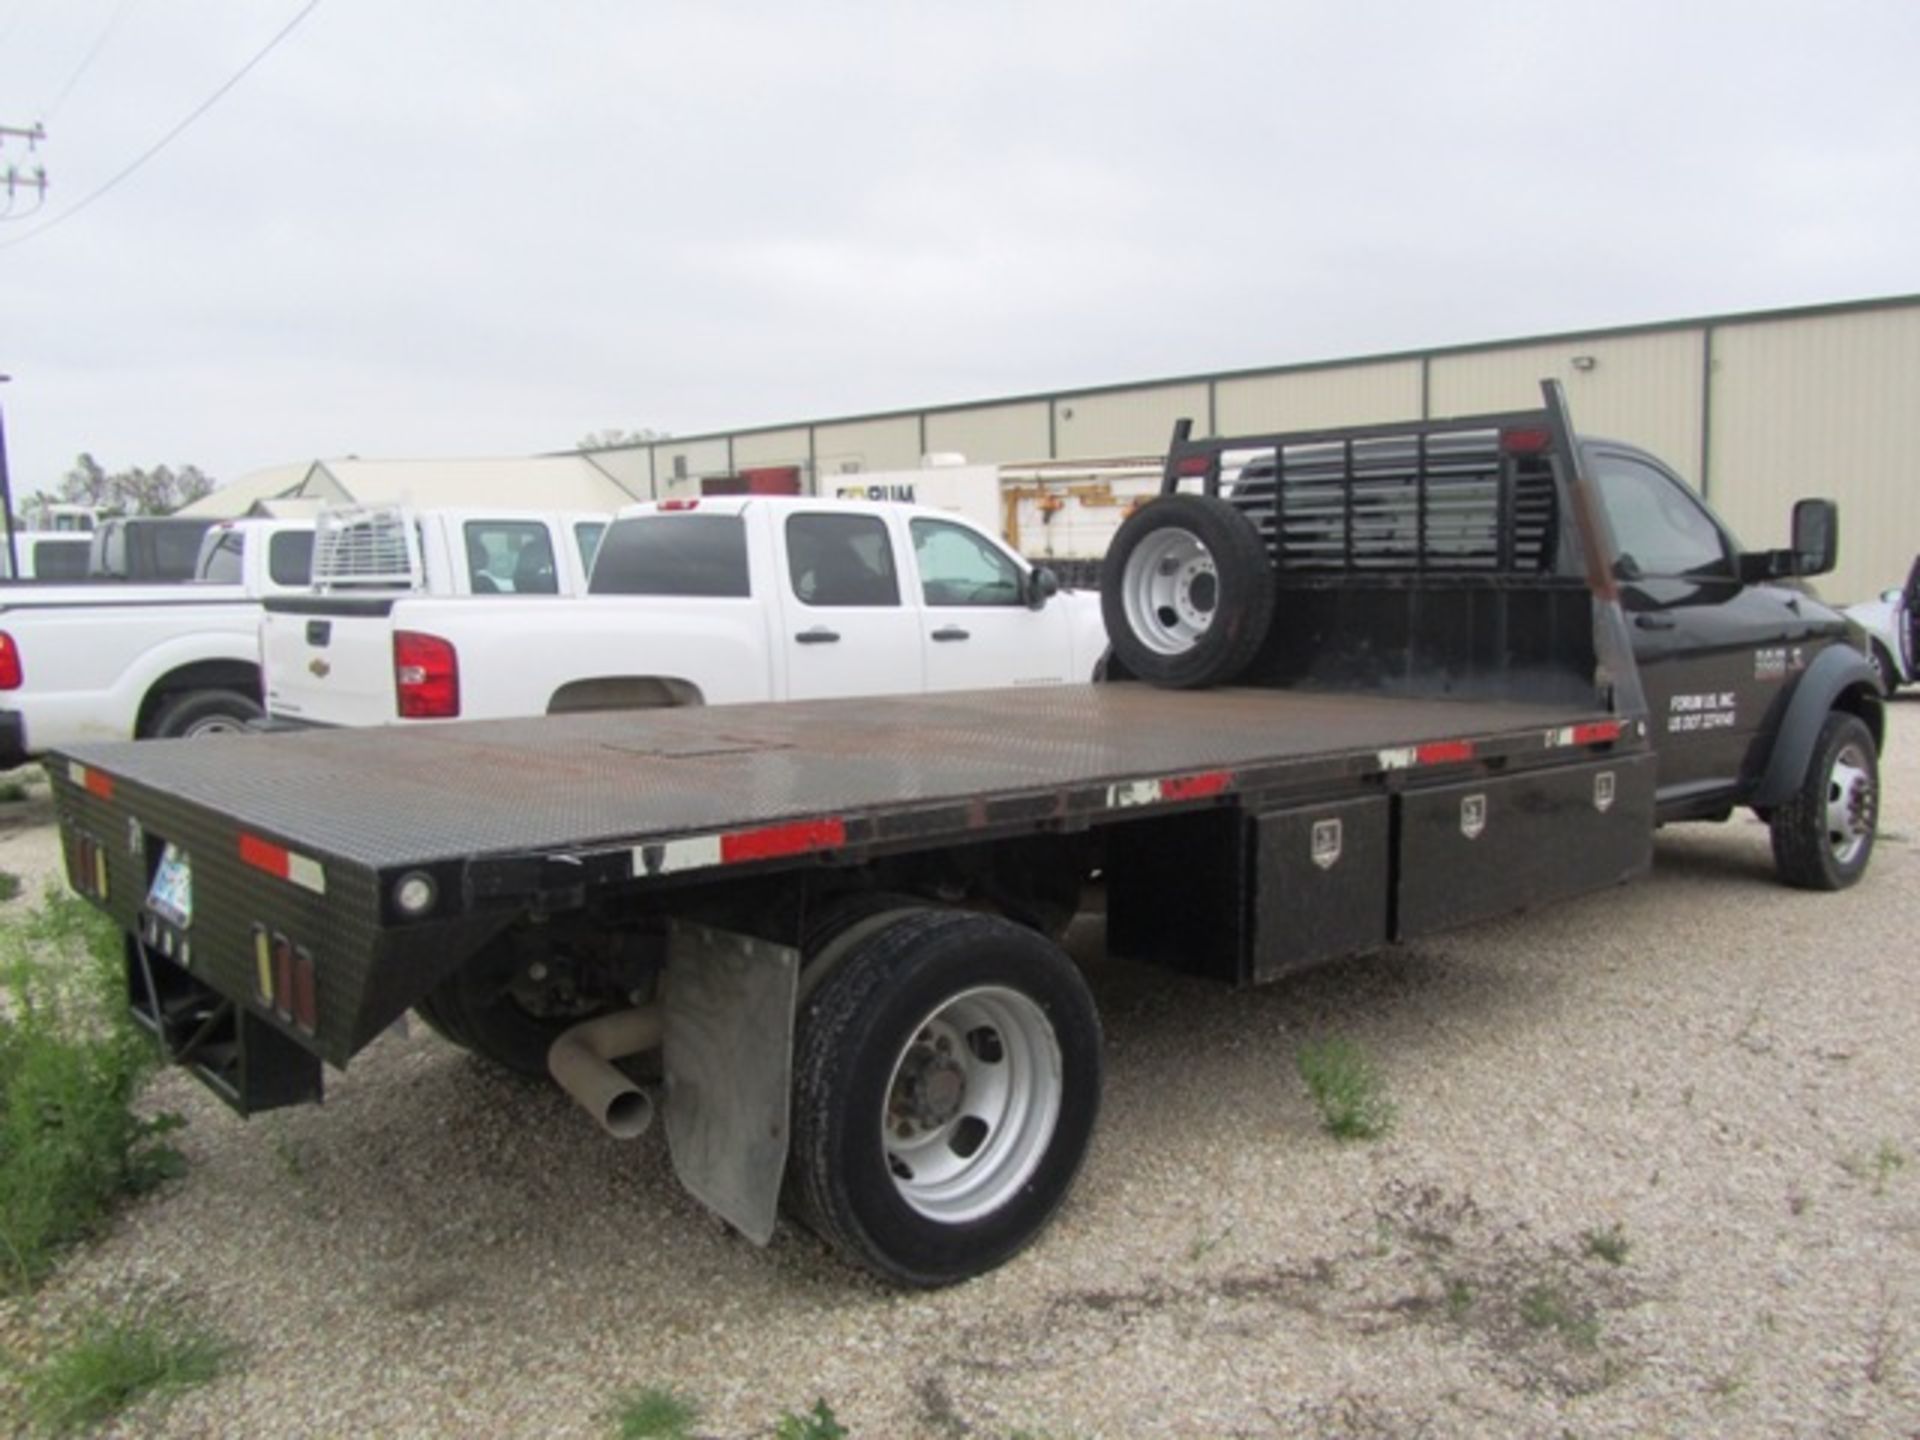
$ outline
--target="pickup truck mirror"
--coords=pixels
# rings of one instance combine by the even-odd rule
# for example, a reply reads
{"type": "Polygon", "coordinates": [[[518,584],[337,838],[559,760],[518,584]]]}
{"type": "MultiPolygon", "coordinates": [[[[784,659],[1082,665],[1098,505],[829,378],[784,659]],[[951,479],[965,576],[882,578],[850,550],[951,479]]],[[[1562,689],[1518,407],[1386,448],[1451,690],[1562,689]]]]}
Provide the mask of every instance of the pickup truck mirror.
{"type": "Polygon", "coordinates": [[[1795,503],[1792,516],[1792,539],[1793,573],[1802,576],[1822,575],[1832,571],[1837,563],[1838,528],[1837,507],[1833,501],[1824,499],[1803,499],[1795,503]]]}
{"type": "Polygon", "coordinates": [[[1058,593],[1060,587],[1057,575],[1049,568],[1042,566],[1033,568],[1026,578],[1024,599],[1028,608],[1037,611],[1043,608],[1049,599],[1058,593]]]}

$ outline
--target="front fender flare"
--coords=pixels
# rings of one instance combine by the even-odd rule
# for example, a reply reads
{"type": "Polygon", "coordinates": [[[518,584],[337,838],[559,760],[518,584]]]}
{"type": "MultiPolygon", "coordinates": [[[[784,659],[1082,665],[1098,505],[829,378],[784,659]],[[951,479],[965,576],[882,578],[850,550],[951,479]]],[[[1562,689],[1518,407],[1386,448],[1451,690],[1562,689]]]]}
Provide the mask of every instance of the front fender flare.
{"type": "Polygon", "coordinates": [[[1768,765],[1748,803],[1757,808],[1771,808],[1789,801],[1805,777],[1822,725],[1841,699],[1853,692],[1850,703],[1841,707],[1860,714],[1872,731],[1877,747],[1884,741],[1884,717],[1879,683],[1865,656],[1847,644],[1835,644],[1822,649],[1799,679],[1774,739],[1768,765]]]}

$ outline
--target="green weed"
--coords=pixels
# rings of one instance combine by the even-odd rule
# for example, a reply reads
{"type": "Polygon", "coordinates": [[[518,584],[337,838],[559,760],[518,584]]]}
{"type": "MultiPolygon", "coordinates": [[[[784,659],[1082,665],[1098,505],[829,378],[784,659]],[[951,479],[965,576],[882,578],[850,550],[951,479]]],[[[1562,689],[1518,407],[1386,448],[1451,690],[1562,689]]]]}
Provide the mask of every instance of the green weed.
{"type": "Polygon", "coordinates": [[[179,1171],[181,1157],[160,1139],[181,1123],[176,1115],[147,1119],[132,1113],[132,1101],[157,1062],[155,1047],[124,1015],[118,936],[106,921],[74,897],[49,895],[39,908],[0,928],[0,1289],[28,1289],[47,1273],[59,1249],[91,1231],[117,1197],[147,1189],[179,1171]]]}
{"type": "Polygon", "coordinates": [[[125,1316],[94,1315],[70,1342],[56,1349],[24,1376],[23,1390],[27,1415],[35,1429],[50,1435],[65,1435],[100,1426],[146,1398],[172,1395],[215,1379],[230,1351],[219,1338],[173,1311],[142,1307],[125,1316]]]}
{"type": "Polygon", "coordinates": [[[1385,1097],[1378,1072],[1363,1051],[1351,1041],[1335,1038],[1303,1045],[1297,1058],[1298,1069],[1321,1115],[1323,1126],[1329,1134],[1341,1140],[1377,1138],[1391,1128],[1396,1107],[1385,1097]]]}
{"type": "Polygon", "coordinates": [[[651,1387],[624,1394],[616,1403],[615,1421],[618,1440],[689,1440],[691,1428],[698,1420],[698,1408],[693,1402],[667,1389],[651,1387]]]}
{"type": "Polygon", "coordinates": [[[23,883],[20,877],[13,872],[0,870],[0,902],[13,900],[22,893],[23,883]]]}
{"type": "Polygon", "coordinates": [[[24,782],[13,780],[0,782],[0,804],[23,803],[29,796],[28,788],[24,782]]]}
{"type": "Polygon", "coordinates": [[[1463,1320],[1472,1306],[1474,1299],[1472,1287],[1467,1281],[1456,1277],[1448,1280],[1445,1289],[1445,1304],[1449,1318],[1456,1321],[1463,1320]]]}
{"type": "Polygon", "coordinates": [[[1584,1246],[1587,1254],[1616,1266],[1625,1265],[1629,1253],[1630,1243],[1621,1224],[1617,1223],[1604,1229],[1589,1230],[1584,1237],[1584,1246]]]}
{"type": "Polygon", "coordinates": [[[847,1440],[849,1432],[840,1424],[824,1398],[817,1400],[812,1410],[804,1413],[783,1412],[774,1428],[775,1440],[847,1440]]]}
{"type": "Polygon", "coordinates": [[[1520,1296],[1519,1313],[1526,1325],[1535,1330],[1556,1332],[1576,1349],[1589,1350],[1596,1348],[1600,1337],[1600,1325],[1596,1318],[1583,1314],[1564,1292],[1555,1286],[1543,1284],[1531,1287],[1520,1296]]]}

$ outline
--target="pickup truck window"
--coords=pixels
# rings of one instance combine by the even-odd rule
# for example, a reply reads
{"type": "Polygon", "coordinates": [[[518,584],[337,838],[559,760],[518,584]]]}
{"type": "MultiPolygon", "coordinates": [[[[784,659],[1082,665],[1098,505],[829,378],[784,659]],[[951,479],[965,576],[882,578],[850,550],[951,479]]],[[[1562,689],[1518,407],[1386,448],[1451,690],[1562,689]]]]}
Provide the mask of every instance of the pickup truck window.
{"type": "Polygon", "coordinates": [[[607,527],[605,521],[578,522],[574,527],[575,539],[583,570],[590,574],[598,547],[607,527]]]}
{"type": "Polygon", "coordinates": [[[82,536],[69,540],[45,540],[34,543],[33,568],[35,576],[42,579],[67,580],[85,579],[87,573],[90,542],[82,536]]]}
{"type": "Polygon", "coordinates": [[[737,515],[669,514],[620,520],[606,531],[595,558],[588,593],[747,599],[751,594],[744,521],[737,515]]]}
{"type": "Polygon", "coordinates": [[[474,594],[558,594],[558,581],[548,529],[542,522],[468,521],[464,528],[471,587],[474,594]]]}
{"type": "Polygon", "coordinates": [[[309,530],[279,532],[270,537],[268,549],[268,572],[273,584],[283,586],[302,586],[311,582],[314,545],[314,533],[309,530]]]}
{"type": "Polygon", "coordinates": [[[198,578],[211,583],[235,584],[243,580],[243,561],[244,537],[240,532],[229,530],[218,535],[200,567],[198,578]]]}
{"type": "Polygon", "coordinates": [[[820,607],[898,607],[900,598],[891,545],[884,520],[870,515],[797,514],[788,518],[786,532],[790,580],[794,594],[806,605],[820,607]]]}
{"type": "Polygon", "coordinates": [[[1019,569],[1010,558],[965,527],[937,520],[915,518],[910,525],[925,603],[930,606],[1018,606],[1022,601],[1019,569]]]}
{"type": "Polygon", "coordinates": [[[1723,533],[1688,490],[1660,471],[1625,456],[1601,454],[1595,458],[1594,467],[1598,490],[1623,564],[1623,576],[1729,576],[1733,573],[1723,533]]]}

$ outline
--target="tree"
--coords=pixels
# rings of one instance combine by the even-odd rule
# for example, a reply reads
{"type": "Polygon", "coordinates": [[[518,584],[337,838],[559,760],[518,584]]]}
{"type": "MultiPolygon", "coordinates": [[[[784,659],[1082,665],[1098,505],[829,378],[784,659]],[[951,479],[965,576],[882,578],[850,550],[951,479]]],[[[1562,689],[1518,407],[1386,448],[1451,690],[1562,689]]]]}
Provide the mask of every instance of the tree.
{"type": "Polygon", "coordinates": [[[176,470],[164,464],[150,470],[138,467],[109,474],[90,453],[83,452],[60,482],[58,500],[94,506],[109,511],[131,514],[167,514],[212,492],[216,483],[192,464],[176,470]]]}
{"type": "Polygon", "coordinates": [[[580,438],[575,448],[582,451],[625,447],[645,444],[669,438],[668,432],[642,427],[634,430],[607,428],[593,431],[580,438]]]}

